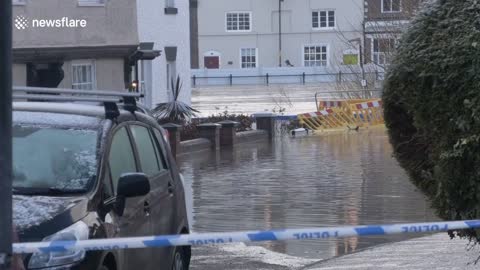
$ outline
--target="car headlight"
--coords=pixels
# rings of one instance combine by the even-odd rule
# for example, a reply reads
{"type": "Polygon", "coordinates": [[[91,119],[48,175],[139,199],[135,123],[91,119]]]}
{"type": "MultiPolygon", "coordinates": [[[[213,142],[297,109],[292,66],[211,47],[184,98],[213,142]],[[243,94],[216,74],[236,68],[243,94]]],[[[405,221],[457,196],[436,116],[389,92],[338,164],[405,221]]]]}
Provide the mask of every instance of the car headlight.
{"type": "MultiPolygon", "coordinates": [[[[37,253],[33,254],[29,261],[28,269],[33,269],[73,264],[82,261],[85,257],[85,251],[84,250],[80,251],[64,251],[44,253],[37,253]]],[[[79,221],[71,226],[52,235],[43,239],[43,241],[47,242],[54,241],[70,241],[87,240],[89,236],[89,230],[88,225],[83,222],[84,221],[79,221]]]]}

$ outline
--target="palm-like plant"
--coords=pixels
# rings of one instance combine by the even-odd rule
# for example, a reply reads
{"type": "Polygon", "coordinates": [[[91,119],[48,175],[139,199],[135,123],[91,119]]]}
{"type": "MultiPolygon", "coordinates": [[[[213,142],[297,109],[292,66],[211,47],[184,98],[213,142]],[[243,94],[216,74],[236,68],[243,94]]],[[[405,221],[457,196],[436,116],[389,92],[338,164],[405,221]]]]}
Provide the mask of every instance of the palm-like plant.
{"type": "Polygon", "coordinates": [[[182,84],[179,76],[177,76],[176,83],[172,77],[171,84],[171,90],[174,98],[170,101],[165,103],[159,103],[152,111],[153,115],[159,123],[173,123],[182,124],[193,117],[199,112],[187,104],[183,102],[178,100],[179,95],[182,88],[182,84]]]}

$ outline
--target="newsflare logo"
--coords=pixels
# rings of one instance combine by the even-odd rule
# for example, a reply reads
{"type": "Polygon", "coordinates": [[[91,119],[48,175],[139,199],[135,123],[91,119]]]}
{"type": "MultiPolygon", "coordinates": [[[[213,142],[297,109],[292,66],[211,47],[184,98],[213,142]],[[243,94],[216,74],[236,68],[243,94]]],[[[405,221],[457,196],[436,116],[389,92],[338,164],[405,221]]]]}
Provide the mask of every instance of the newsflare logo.
{"type": "Polygon", "coordinates": [[[29,20],[26,16],[20,15],[15,17],[14,22],[14,26],[19,30],[24,30],[30,27],[33,28],[85,28],[87,25],[87,21],[84,19],[73,19],[66,17],[51,19],[35,19],[29,20]]]}
{"type": "Polygon", "coordinates": [[[24,29],[28,28],[29,24],[29,20],[23,16],[20,15],[16,17],[15,20],[14,24],[16,28],[20,30],[24,30],[24,29]]]}

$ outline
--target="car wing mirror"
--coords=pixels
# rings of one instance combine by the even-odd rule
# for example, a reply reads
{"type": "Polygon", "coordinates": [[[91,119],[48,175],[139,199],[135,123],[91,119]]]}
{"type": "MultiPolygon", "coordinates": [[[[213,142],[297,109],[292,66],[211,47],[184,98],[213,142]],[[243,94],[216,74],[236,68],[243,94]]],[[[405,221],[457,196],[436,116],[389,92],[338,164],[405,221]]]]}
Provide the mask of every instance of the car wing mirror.
{"type": "Polygon", "coordinates": [[[115,198],[115,202],[113,206],[116,212],[119,216],[123,215],[125,208],[126,198],[130,198],[143,196],[147,195],[150,191],[150,183],[148,178],[145,174],[141,173],[127,173],[121,175],[118,182],[117,190],[117,194],[115,198]]]}
{"type": "Polygon", "coordinates": [[[125,198],[139,197],[147,195],[150,191],[150,183],[148,178],[145,174],[141,173],[125,173],[127,174],[122,174],[118,182],[117,191],[117,196],[121,196],[125,198]]]}

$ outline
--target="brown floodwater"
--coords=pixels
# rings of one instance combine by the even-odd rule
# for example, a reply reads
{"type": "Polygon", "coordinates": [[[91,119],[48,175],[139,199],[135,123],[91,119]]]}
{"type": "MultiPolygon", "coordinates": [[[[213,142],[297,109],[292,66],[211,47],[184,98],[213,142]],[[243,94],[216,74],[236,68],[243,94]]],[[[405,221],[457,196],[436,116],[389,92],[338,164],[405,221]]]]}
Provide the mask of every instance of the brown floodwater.
{"type": "MultiPolygon", "coordinates": [[[[409,181],[405,173],[392,156],[392,149],[385,130],[380,127],[353,132],[339,132],[295,138],[286,137],[278,138],[270,143],[265,141],[257,143],[242,144],[233,149],[214,152],[205,151],[181,156],[178,161],[185,178],[192,227],[195,232],[223,232],[243,230],[260,230],[311,227],[419,222],[438,220],[424,197],[409,181]]],[[[297,256],[316,258],[328,258],[352,252],[376,245],[406,239],[404,235],[323,240],[317,241],[294,241],[263,243],[259,244],[271,250],[297,256]]]]}

